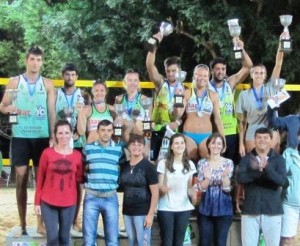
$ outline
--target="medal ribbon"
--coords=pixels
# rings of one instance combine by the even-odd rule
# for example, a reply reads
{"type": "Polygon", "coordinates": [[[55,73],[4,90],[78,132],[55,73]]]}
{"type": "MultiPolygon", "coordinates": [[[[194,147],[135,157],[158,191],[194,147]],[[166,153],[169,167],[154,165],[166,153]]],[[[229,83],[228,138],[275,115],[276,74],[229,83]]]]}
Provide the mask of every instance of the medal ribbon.
{"type": "Polygon", "coordinates": [[[132,102],[130,104],[129,101],[127,93],[125,96],[126,108],[126,112],[130,117],[131,113],[132,110],[133,106],[133,105],[137,104],[137,99],[139,95],[139,93],[136,93],[136,94],[132,102]],[[129,106],[131,105],[132,107],[129,106]]]}
{"type": "Polygon", "coordinates": [[[171,87],[168,81],[167,82],[169,94],[169,99],[171,103],[172,101],[173,96],[174,98],[174,94],[178,86],[178,85],[177,81],[176,84],[174,88],[173,93],[171,91],[171,87]]]}
{"type": "Polygon", "coordinates": [[[202,93],[201,98],[201,104],[199,101],[199,97],[198,97],[196,89],[194,89],[194,90],[196,97],[197,104],[198,110],[198,112],[200,112],[202,108],[203,102],[207,94],[207,91],[206,90],[202,93]]]}
{"type": "Polygon", "coordinates": [[[252,88],[252,91],[254,95],[256,102],[257,107],[255,107],[259,110],[262,110],[262,101],[264,93],[264,87],[262,86],[260,90],[259,96],[257,95],[256,90],[255,88],[252,88]]]}
{"type": "Polygon", "coordinates": [[[34,86],[33,89],[31,89],[30,84],[30,82],[25,74],[24,73],[23,77],[27,83],[27,86],[30,97],[33,97],[34,93],[36,89],[36,85],[38,80],[40,79],[40,75],[38,76],[34,82],[34,86]]]}
{"type": "Polygon", "coordinates": [[[65,96],[66,101],[68,105],[68,108],[72,108],[74,102],[74,98],[76,90],[76,88],[72,94],[71,100],[69,101],[65,91],[63,87],[63,92],[65,96]]]}
{"type": "Polygon", "coordinates": [[[219,94],[219,90],[217,89],[216,84],[213,80],[211,83],[211,84],[213,87],[216,93],[217,93],[219,97],[221,102],[223,102],[223,101],[225,97],[225,79],[223,82],[221,94],[219,94]]]}

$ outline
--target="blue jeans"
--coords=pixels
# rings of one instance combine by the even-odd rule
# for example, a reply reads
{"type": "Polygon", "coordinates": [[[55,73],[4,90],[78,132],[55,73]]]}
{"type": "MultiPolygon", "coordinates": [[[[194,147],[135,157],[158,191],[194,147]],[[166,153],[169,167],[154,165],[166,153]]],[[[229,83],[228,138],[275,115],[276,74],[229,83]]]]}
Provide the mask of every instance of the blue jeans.
{"type": "Polygon", "coordinates": [[[173,212],[169,211],[158,211],[157,213],[157,217],[160,228],[160,233],[162,241],[162,246],[182,246],[184,241],[185,234],[189,220],[190,216],[190,211],[173,212]]]}
{"type": "Polygon", "coordinates": [[[128,234],[129,246],[143,246],[145,245],[150,246],[151,244],[151,227],[144,228],[144,222],[146,217],[145,215],[139,216],[132,216],[124,215],[124,221],[127,234],[128,234]]]}
{"type": "Polygon", "coordinates": [[[198,217],[199,233],[199,246],[211,246],[213,241],[213,245],[218,246],[226,246],[227,238],[230,227],[232,223],[232,217],[231,215],[225,216],[206,216],[199,213],[198,217]]]}
{"type": "Polygon", "coordinates": [[[59,207],[50,205],[46,203],[42,202],[41,205],[41,211],[44,221],[46,229],[47,241],[47,246],[54,246],[58,245],[63,246],[69,246],[70,242],[69,243],[70,237],[70,232],[76,209],[76,205],[68,207],[59,207]]]}
{"type": "Polygon", "coordinates": [[[103,220],[104,231],[105,237],[105,242],[107,246],[118,246],[119,220],[119,209],[117,193],[113,194],[112,196],[106,197],[99,197],[86,193],[85,194],[83,205],[83,246],[94,246],[96,242],[99,214],[101,213],[103,220]]]}

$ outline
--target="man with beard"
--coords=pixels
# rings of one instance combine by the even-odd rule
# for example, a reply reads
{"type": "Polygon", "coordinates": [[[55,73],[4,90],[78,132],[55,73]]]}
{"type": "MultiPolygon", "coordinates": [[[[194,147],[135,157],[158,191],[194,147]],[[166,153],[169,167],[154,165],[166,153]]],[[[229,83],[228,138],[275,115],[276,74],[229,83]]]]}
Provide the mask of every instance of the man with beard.
{"type": "MultiPolygon", "coordinates": [[[[71,125],[73,133],[73,139],[70,145],[81,152],[81,151],[85,144],[86,140],[85,135],[79,135],[76,130],[77,119],[78,113],[78,107],[84,107],[84,102],[81,90],[75,87],[75,83],[78,77],[78,71],[76,66],[72,63],[67,63],[62,70],[62,78],[64,82],[64,87],[57,89],[56,102],[56,111],[57,119],[67,120],[71,125]]],[[[80,184],[78,182],[77,193],[78,193],[77,200],[77,206],[74,218],[73,225],[73,229],[76,231],[81,231],[81,227],[77,221],[81,201],[82,197],[82,189],[80,184]]]]}
{"type": "Polygon", "coordinates": [[[211,61],[210,64],[212,76],[212,80],[210,82],[210,89],[218,93],[220,102],[220,110],[221,118],[224,128],[224,132],[226,140],[226,145],[231,147],[226,150],[224,157],[231,159],[236,165],[239,160],[239,149],[238,140],[239,138],[237,130],[238,126],[234,111],[234,92],[235,88],[238,83],[243,81],[248,75],[253,64],[248,54],[244,49],[244,44],[239,38],[235,38],[234,42],[235,41],[239,47],[241,47],[243,51],[242,60],[242,68],[237,73],[230,76],[227,76],[226,72],[227,66],[225,59],[221,57],[218,57],[211,61]]]}
{"type": "MultiPolygon", "coordinates": [[[[157,160],[163,137],[164,137],[167,125],[173,131],[177,129],[181,123],[181,119],[177,119],[177,115],[180,115],[179,110],[173,108],[173,100],[174,94],[177,88],[176,75],[181,69],[181,65],[180,58],[175,56],[167,58],[164,62],[165,71],[166,77],[159,73],[155,63],[157,49],[156,47],[153,51],[149,51],[147,55],[146,61],[146,65],[150,80],[154,83],[156,96],[152,113],[152,119],[155,124],[154,132],[152,132],[151,143],[151,160],[157,160]]],[[[160,32],[152,36],[161,42],[163,37],[162,33],[160,32]]]]}

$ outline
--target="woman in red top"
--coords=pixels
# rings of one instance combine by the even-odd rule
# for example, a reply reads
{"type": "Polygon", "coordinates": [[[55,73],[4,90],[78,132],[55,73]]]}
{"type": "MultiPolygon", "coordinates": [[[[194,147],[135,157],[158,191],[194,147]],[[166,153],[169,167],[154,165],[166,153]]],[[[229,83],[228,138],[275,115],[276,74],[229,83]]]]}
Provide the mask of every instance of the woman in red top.
{"type": "Polygon", "coordinates": [[[47,233],[47,245],[69,245],[70,231],[76,207],[77,195],[77,184],[81,182],[83,174],[82,161],[82,157],[80,152],[71,148],[70,143],[72,136],[71,126],[68,121],[63,120],[57,122],[54,129],[56,144],[54,147],[50,147],[44,150],[40,159],[39,168],[35,198],[35,212],[43,217],[47,233]]]}

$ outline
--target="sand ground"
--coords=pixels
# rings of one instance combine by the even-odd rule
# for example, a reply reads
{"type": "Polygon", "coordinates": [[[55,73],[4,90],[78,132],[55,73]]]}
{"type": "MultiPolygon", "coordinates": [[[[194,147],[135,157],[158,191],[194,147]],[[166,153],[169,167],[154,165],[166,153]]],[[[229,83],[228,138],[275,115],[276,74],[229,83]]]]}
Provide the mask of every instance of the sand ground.
{"type": "MultiPolygon", "coordinates": [[[[15,195],[15,188],[11,187],[7,188],[2,186],[0,189],[0,245],[5,245],[5,241],[7,232],[13,227],[19,224],[16,200],[15,195]]],[[[27,225],[32,226],[36,226],[36,216],[34,212],[33,206],[34,194],[34,188],[28,188],[28,196],[27,219],[27,225]]],[[[300,246],[300,225],[298,231],[296,246],[300,246]]],[[[123,226],[122,216],[120,216],[120,225],[123,226]]],[[[79,219],[81,222],[82,208],[81,209],[79,219]]],[[[102,227],[101,223],[98,227],[102,227]]],[[[120,201],[122,198],[120,195],[120,201]]]]}

